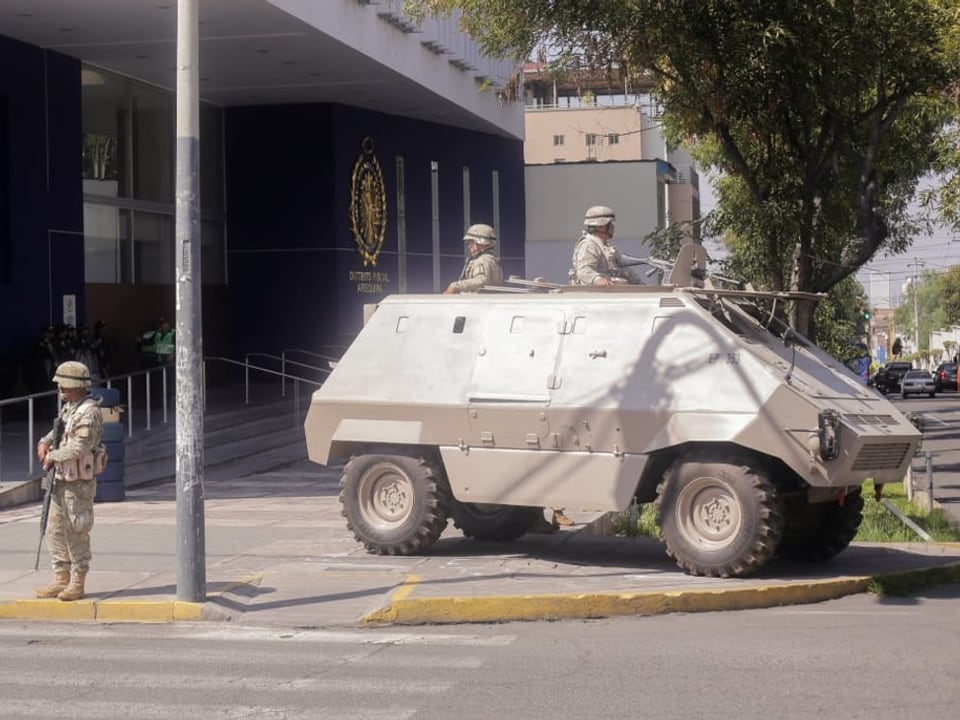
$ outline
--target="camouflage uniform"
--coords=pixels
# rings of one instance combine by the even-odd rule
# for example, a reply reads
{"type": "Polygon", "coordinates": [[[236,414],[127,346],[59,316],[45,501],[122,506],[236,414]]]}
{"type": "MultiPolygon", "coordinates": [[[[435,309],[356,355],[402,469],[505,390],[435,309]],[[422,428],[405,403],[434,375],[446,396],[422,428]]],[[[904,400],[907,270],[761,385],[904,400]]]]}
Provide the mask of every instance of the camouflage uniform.
{"type": "Polygon", "coordinates": [[[461,274],[461,278],[453,284],[457,293],[470,292],[476,292],[486,286],[501,285],[503,280],[501,264],[499,258],[490,251],[484,251],[467,261],[461,274]]]}
{"type": "Polygon", "coordinates": [[[627,283],[636,284],[640,282],[636,275],[628,268],[623,267],[621,258],[616,248],[595,235],[588,232],[583,235],[578,242],[573,253],[571,283],[577,285],[593,285],[599,277],[605,277],[616,283],[627,283]]]}
{"type": "MultiPolygon", "coordinates": [[[[102,470],[105,462],[105,452],[101,443],[103,424],[99,398],[88,395],[79,402],[64,404],[59,414],[64,430],[60,446],[50,450],[47,457],[56,464],[56,490],[51,498],[50,511],[46,533],[47,546],[51,556],[54,571],[87,571],[91,559],[90,534],[94,519],[95,475],[102,470]]],[[[52,447],[54,439],[52,430],[40,442],[52,447]]]]}

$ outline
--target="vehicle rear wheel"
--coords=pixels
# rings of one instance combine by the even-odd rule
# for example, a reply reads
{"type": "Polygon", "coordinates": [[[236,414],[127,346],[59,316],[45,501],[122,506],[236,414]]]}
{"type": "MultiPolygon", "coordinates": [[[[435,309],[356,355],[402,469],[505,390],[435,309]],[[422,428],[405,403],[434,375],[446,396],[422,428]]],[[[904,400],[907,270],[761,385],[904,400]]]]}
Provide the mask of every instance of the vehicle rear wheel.
{"type": "Polygon", "coordinates": [[[757,571],[772,557],[781,537],[784,523],[782,505],[775,488],[766,475],[756,464],[744,456],[718,459],[712,454],[702,454],[675,462],[659,485],[655,504],[661,540],[665,545],[668,553],[687,573],[716,577],[741,577],[757,571]]]}
{"type": "Polygon", "coordinates": [[[455,527],[461,530],[464,536],[482,541],[510,541],[515,540],[531,531],[543,518],[543,509],[538,507],[461,502],[453,500],[452,517],[455,527]]]}
{"type": "Polygon", "coordinates": [[[813,562],[825,561],[845,550],[856,535],[863,518],[864,502],[860,488],[846,494],[842,505],[836,502],[810,504],[802,497],[788,500],[785,507],[786,521],[783,538],[777,552],[779,556],[786,559],[813,562]]]}
{"type": "Polygon", "coordinates": [[[370,552],[383,555],[409,555],[423,552],[438,539],[446,526],[452,500],[449,486],[442,472],[423,458],[394,455],[360,455],[352,458],[345,466],[340,485],[341,511],[355,537],[370,552]]]}

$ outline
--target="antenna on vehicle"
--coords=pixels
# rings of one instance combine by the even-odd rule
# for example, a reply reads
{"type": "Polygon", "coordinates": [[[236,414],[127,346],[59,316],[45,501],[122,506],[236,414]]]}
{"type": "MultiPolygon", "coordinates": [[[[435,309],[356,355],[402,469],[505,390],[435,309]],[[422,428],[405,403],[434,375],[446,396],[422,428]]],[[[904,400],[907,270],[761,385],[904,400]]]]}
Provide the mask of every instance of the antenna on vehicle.
{"type": "Polygon", "coordinates": [[[796,363],[796,345],[799,339],[795,331],[791,328],[787,327],[783,334],[782,338],[785,346],[792,350],[791,363],[785,377],[786,382],[790,383],[796,363]]]}

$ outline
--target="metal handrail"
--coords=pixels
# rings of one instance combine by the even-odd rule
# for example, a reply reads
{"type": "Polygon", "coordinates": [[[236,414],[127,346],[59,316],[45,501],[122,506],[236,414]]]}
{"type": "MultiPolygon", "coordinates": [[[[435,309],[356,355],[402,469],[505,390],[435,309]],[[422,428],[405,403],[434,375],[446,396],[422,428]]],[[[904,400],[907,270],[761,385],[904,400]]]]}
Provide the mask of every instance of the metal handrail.
{"type": "MultiPolygon", "coordinates": [[[[135,428],[133,409],[137,407],[134,390],[134,379],[144,375],[144,392],[143,397],[146,431],[153,430],[153,405],[151,401],[152,380],[154,373],[159,373],[162,386],[162,421],[165,425],[169,421],[168,372],[172,367],[166,365],[108,377],[97,381],[96,385],[111,388],[126,383],[126,396],[122,405],[127,418],[127,436],[132,438],[135,428]]],[[[249,374],[251,370],[279,377],[285,382],[290,379],[295,381],[295,415],[299,414],[300,398],[300,383],[304,382],[317,387],[323,385],[321,381],[251,364],[249,357],[257,354],[249,354],[244,362],[224,357],[204,357],[202,388],[204,410],[206,406],[206,361],[219,361],[245,368],[244,400],[247,405],[250,401],[249,374]]],[[[3,408],[27,403],[27,436],[28,476],[33,477],[37,468],[34,452],[36,441],[36,422],[35,401],[59,395],[58,389],[22,396],[0,399],[0,421],[3,408]]],[[[320,372],[330,373],[327,369],[293,361],[287,362],[320,372]]],[[[0,481],[2,478],[3,435],[0,431],[0,481]]],[[[283,360],[278,356],[262,353],[263,356],[278,360],[283,360]]]]}
{"type": "MultiPolygon", "coordinates": [[[[94,386],[103,386],[110,388],[126,380],[126,402],[123,406],[128,418],[127,427],[127,436],[132,438],[134,430],[133,411],[134,405],[133,379],[139,376],[145,376],[144,402],[146,430],[152,430],[151,375],[155,372],[160,372],[163,389],[163,422],[168,423],[167,384],[167,365],[109,377],[97,380],[94,386]]],[[[57,389],[0,400],[0,414],[2,408],[27,403],[27,437],[28,475],[32,477],[35,470],[34,452],[35,438],[35,401],[39,399],[58,396],[59,391],[57,389]]],[[[3,453],[2,432],[0,432],[0,479],[2,479],[2,459],[3,453]]]]}
{"type": "MultiPolygon", "coordinates": [[[[284,379],[288,378],[294,380],[294,415],[295,423],[298,423],[300,400],[300,383],[304,382],[317,387],[321,386],[322,382],[285,373],[260,366],[250,364],[248,358],[243,362],[229,358],[216,356],[204,357],[203,370],[203,387],[206,388],[206,365],[208,361],[219,361],[245,368],[245,404],[249,404],[249,372],[252,370],[280,377],[284,379]]],[[[246,358],[257,355],[266,355],[270,357],[277,357],[259,353],[248,353],[246,358]]],[[[204,390],[204,409],[206,406],[206,394],[204,390]]]]}
{"type": "MultiPolygon", "coordinates": [[[[261,357],[281,361],[281,396],[286,398],[286,365],[287,363],[317,371],[323,373],[328,374],[332,371],[326,368],[298,362],[292,360],[288,361],[285,357],[261,352],[254,352],[245,354],[245,362],[248,362],[250,357],[261,357]]],[[[247,372],[245,380],[247,387],[249,387],[249,372],[247,372]]]]}
{"type": "MultiPolygon", "coordinates": [[[[281,371],[286,372],[286,358],[288,353],[297,353],[319,358],[325,360],[331,368],[339,359],[338,358],[318,353],[314,351],[296,348],[287,348],[281,350],[281,371]]],[[[346,350],[346,346],[326,345],[321,347],[334,348],[342,350],[346,350]]],[[[282,382],[282,395],[286,396],[285,387],[285,379],[282,382]]],[[[331,371],[325,370],[329,373],[331,371]]]]}

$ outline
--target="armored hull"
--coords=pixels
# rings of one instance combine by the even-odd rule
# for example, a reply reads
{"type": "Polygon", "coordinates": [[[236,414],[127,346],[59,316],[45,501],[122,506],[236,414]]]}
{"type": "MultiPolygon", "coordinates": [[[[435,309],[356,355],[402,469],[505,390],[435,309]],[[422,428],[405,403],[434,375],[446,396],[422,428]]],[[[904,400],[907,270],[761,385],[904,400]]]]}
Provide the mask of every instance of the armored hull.
{"type": "MultiPolygon", "coordinates": [[[[582,288],[550,292],[480,294],[469,296],[393,296],[382,301],[322,387],[315,392],[305,426],[309,458],[324,465],[364,456],[417,458],[425,463],[455,521],[464,508],[485,508],[461,522],[483,537],[482,520],[495,527],[530,507],[562,507],[589,510],[624,510],[634,501],[657,501],[663,527],[674,522],[698,559],[677,558],[688,571],[734,576],[756,569],[756,563],[725,559],[716,567],[699,557],[722,549],[726,535],[747,532],[758,521],[739,495],[764,495],[759,514],[771,513],[764,554],[791,547],[791,518],[808,533],[810,522],[855,495],[866,478],[879,483],[901,481],[922,436],[891,403],[865,386],[840,363],[773,321],[764,294],[633,286],[598,291],[582,288]]],[[[367,546],[378,552],[421,551],[425,543],[383,543],[360,533],[367,546]]],[[[373,497],[365,503],[372,527],[380,521],[373,497]]],[[[366,492],[381,492],[392,480],[366,484],[366,492]]],[[[670,554],[691,554],[665,538],[670,554]]]]}

